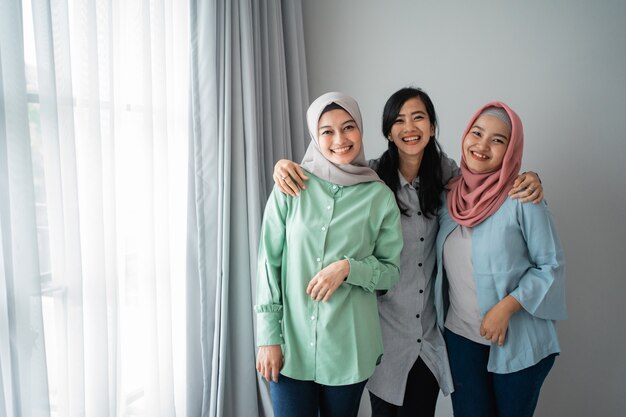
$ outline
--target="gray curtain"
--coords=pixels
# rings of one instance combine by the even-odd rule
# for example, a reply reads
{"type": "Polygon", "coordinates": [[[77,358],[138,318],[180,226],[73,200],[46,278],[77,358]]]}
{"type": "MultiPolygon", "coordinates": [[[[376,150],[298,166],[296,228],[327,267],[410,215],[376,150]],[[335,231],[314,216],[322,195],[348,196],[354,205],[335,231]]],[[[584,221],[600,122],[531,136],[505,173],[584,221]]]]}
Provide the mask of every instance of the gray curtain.
{"type": "Polygon", "coordinates": [[[253,312],[258,238],[264,205],[272,185],[271,173],[276,160],[283,157],[300,159],[308,142],[304,119],[305,108],[308,103],[301,8],[301,1],[192,0],[190,7],[191,44],[189,181],[187,305],[188,338],[187,342],[188,378],[187,411],[189,416],[233,416],[272,415],[266,386],[255,372],[254,316],[253,312]]]}

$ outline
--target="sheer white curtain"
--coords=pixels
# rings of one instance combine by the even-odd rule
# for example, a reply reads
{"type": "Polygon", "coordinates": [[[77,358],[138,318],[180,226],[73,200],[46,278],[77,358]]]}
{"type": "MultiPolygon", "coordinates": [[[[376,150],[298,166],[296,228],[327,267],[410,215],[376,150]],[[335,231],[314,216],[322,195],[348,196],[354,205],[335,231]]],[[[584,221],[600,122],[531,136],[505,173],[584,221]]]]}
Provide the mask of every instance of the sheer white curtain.
{"type": "Polygon", "coordinates": [[[0,416],[182,416],[186,414],[185,325],[185,235],[188,128],[189,8],[185,0],[1,0],[0,7],[0,234],[0,416]]]}
{"type": "Polygon", "coordinates": [[[271,174],[275,161],[280,157],[301,158],[309,138],[304,125],[304,113],[308,103],[305,66],[301,3],[297,0],[250,1],[246,0],[191,0],[191,104],[188,275],[188,415],[207,417],[272,415],[266,388],[255,371],[254,315],[253,310],[258,240],[263,208],[272,185],[271,174]]]}

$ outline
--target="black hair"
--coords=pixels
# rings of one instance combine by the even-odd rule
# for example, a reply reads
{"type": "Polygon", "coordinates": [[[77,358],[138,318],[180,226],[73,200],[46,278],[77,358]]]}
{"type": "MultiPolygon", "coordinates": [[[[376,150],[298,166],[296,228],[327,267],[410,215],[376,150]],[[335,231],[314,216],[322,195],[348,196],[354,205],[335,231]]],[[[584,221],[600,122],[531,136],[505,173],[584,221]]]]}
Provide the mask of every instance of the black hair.
{"type": "Polygon", "coordinates": [[[343,107],[338,104],[334,102],[333,102],[329,104],[322,110],[319,117],[321,118],[321,116],[327,112],[338,109],[346,111],[345,110],[343,107]]]}
{"type": "Polygon", "coordinates": [[[418,174],[420,182],[418,193],[421,212],[427,217],[436,216],[437,212],[441,205],[441,194],[444,188],[441,165],[442,157],[441,147],[436,139],[437,125],[437,119],[434,106],[429,96],[422,89],[409,87],[400,89],[389,98],[384,107],[382,118],[382,132],[388,143],[388,150],[383,153],[376,168],[376,172],[380,177],[395,194],[397,204],[403,215],[408,215],[408,208],[403,206],[398,199],[397,193],[400,188],[400,182],[398,177],[399,161],[398,149],[394,142],[387,139],[403,105],[410,99],[417,98],[424,104],[435,133],[431,136],[428,144],[425,148],[418,174]]]}

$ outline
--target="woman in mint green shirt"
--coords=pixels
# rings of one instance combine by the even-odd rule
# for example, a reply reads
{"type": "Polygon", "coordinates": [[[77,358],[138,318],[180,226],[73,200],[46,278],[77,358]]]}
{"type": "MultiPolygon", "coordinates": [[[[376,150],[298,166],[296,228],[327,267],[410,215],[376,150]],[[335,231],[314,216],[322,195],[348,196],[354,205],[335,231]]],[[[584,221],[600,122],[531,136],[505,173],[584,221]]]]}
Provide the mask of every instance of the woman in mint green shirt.
{"type": "Polygon", "coordinates": [[[362,121],[356,100],[341,93],[326,93],[313,102],[306,115],[312,140],[302,164],[310,178],[307,193],[295,200],[274,189],[265,209],[260,242],[256,306],[257,318],[258,371],[269,381],[275,416],[356,416],[365,382],[373,373],[383,351],[375,290],[387,290],[399,280],[399,261],[402,244],[400,214],[393,194],[368,166],[362,147],[362,121]]]}

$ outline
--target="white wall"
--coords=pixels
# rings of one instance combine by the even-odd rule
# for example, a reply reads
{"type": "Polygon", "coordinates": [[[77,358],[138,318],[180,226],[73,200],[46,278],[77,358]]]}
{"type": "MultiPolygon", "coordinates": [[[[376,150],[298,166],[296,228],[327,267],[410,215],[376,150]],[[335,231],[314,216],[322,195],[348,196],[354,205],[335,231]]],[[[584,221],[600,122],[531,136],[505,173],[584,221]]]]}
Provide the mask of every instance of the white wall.
{"type": "MultiPolygon", "coordinates": [[[[562,353],[544,385],[536,417],[623,417],[626,413],[626,180],[624,165],[626,145],[626,1],[530,0],[521,2],[495,1],[304,0],[304,12],[307,64],[311,99],[328,90],[341,90],[359,99],[365,120],[366,153],[370,157],[379,155],[386,146],[379,131],[382,106],[389,95],[399,88],[410,85],[422,87],[432,96],[440,119],[440,140],[446,152],[458,160],[461,132],[477,106],[494,99],[505,101],[518,112],[525,124],[526,142],[523,169],[539,171],[564,246],[567,262],[569,320],[559,324],[562,353]]],[[[451,415],[447,401],[438,411],[441,416],[451,415]]]]}

